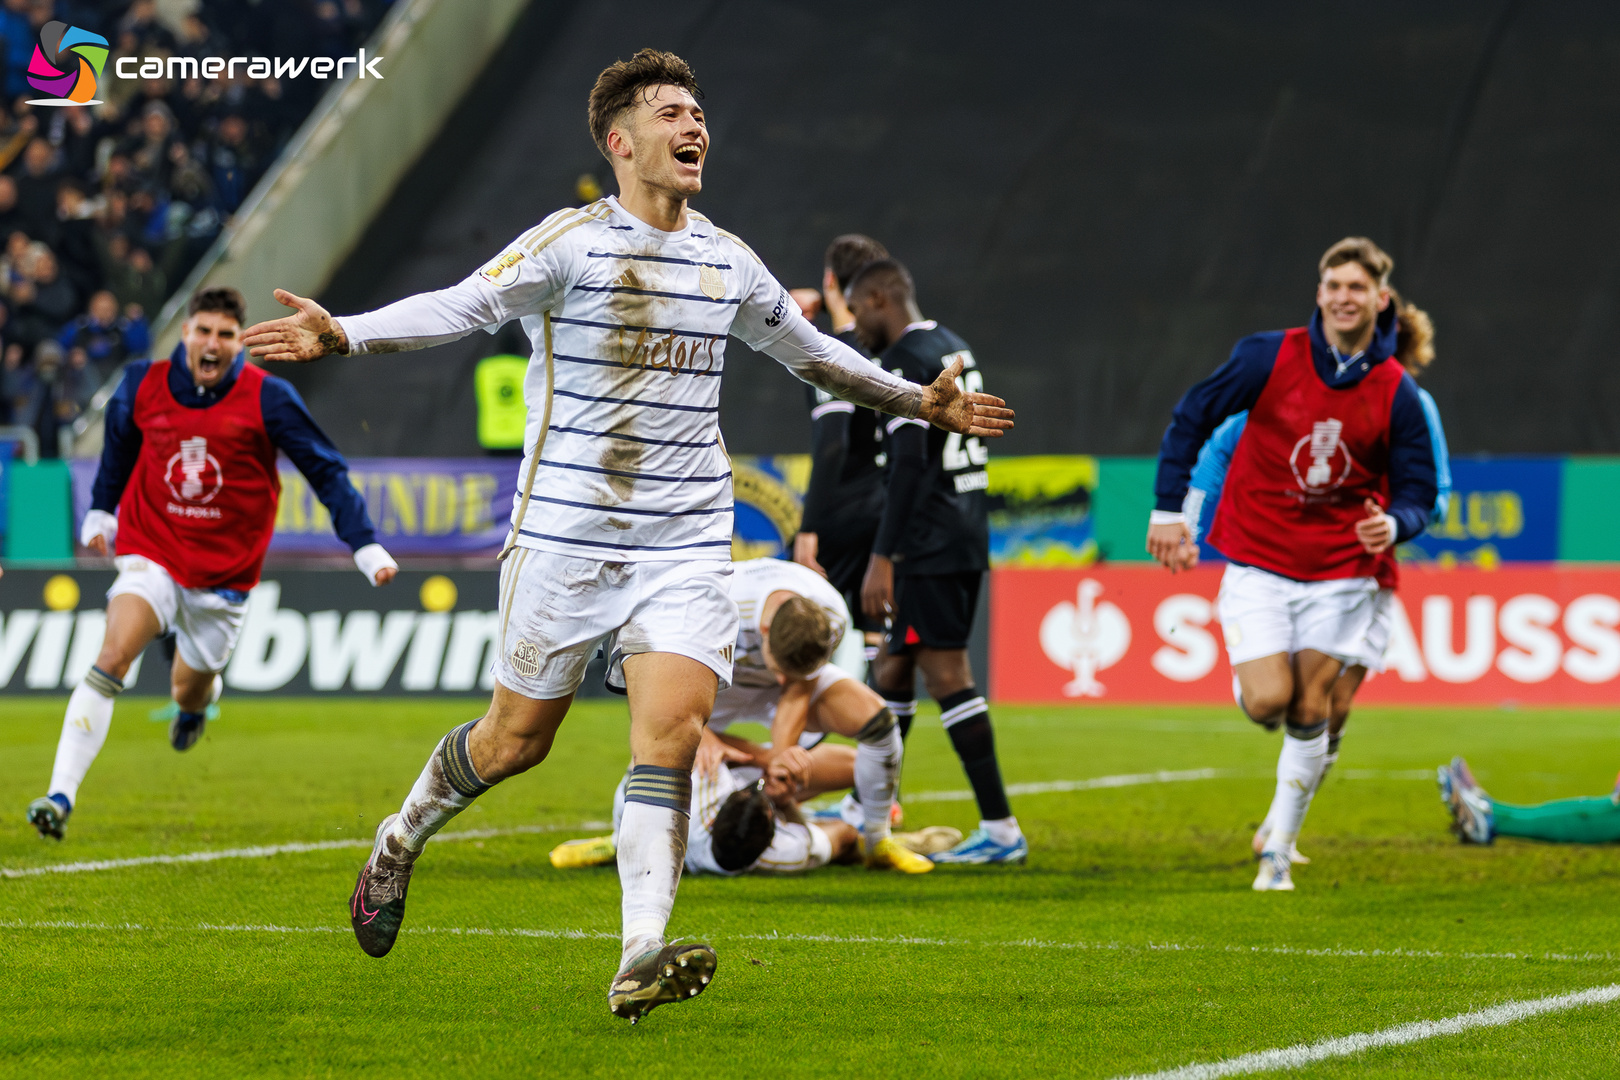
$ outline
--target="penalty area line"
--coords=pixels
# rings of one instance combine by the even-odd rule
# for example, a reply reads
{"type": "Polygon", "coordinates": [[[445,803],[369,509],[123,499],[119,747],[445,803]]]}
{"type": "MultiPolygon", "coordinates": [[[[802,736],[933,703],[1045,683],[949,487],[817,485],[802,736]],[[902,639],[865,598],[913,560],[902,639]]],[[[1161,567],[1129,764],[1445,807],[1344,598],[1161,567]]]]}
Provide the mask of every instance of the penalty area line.
{"type": "MultiPolygon", "coordinates": [[[[371,849],[374,840],[356,838],[352,839],[277,844],[105,860],[90,860],[21,868],[0,868],[0,878],[21,878],[53,874],[85,873],[144,866],[204,863],[222,860],[271,857],[277,855],[357,848],[371,849]]],[[[478,829],[441,833],[434,837],[434,841],[465,841],[508,836],[609,828],[609,823],[592,821],[577,824],[526,826],[498,829],[478,829]]]]}
{"type": "Polygon", "coordinates": [[[1529,1018],[1579,1008],[1611,1003],[1620,999],[1620,984],[1610,984],[1572,993],[1511,1002],[1434,1021],[1418,1021],[1384,1029],[1283,1048],[1267,1050],[1208,1064],[1193,1064],[1149,1074],[1133,1074],[1120,1080],[1213,1080],[1224,1077],[1301,1068],[1320,1061],[1349,1056],[1380,1048],[1404,1045],[1436,1037],[1459,1034],[1474,1029],[1501,1026],[1529,1018]]]}

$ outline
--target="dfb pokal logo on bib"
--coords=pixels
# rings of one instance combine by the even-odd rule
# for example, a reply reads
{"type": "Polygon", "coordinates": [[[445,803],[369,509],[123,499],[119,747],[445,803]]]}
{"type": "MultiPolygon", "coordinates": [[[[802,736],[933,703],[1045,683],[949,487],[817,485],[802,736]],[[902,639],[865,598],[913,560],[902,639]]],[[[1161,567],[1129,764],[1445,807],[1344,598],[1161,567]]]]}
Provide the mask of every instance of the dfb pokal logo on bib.
{"type": "Polygon", "coordinates": [[[219,461],[208,451],[206,438],[199,436],[180,441],[179,452],[170,457],[166,467],[164,479],[172,496],[179,501],[195,504],[206,504],[212,501],[225,484],[219,461]]]}
{"type": "Polygon", "coordinates": [[[1131,624],[1121,609],[1109,601],[1098,602],[1105,588],[1094,579],[1088,578],[1080,582],[1076,603],[1061,602],[1052,608],[1041,621],[1039,636],[1042,650],[1053,663],[1074,673],[1075,678],[1062,689],[1067,697],[1101,697],[1107,692],[1105,686],[1096,679],[1097,673],[1119,662],[1128,650],[1131,639],[1131,624]]]}
{"type": "Polygon", "coordinates": [[[1292,470],[1300,487],[1309,495],[1322,495],[1342,485],[1349,475],[1354,463],[1341,438],[1343,423],[1335,418],[1314,423],[1311,433],[1296,443],[1290,458],[1292,470]]]}

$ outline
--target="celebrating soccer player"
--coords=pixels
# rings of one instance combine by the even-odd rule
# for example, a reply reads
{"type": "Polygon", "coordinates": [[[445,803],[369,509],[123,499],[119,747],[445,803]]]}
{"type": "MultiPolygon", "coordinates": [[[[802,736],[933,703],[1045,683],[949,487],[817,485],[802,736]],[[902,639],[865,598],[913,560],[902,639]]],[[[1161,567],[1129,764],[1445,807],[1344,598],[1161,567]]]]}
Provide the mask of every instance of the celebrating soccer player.
{"type": "MultiPolygon", "coordinates": [[[[1029,847],[1009,806],[1000,772],[987,703],[975,686],[967,649],[983,575],[988,568],[987,473],[988,450],[975,436],[935,431],[902,416],[886,423],[887,483],[886,500],[862,584],[862,605],[869,618],[888,621],[888,631],[877,662],[876,683],[906,735],[915,712],[915,673],[920,667],[928,693],[940,704],[943,723],[974,791],[981,817],[980,826],[957,847],[933,856],[936,863],[1023,863],[1029,847]]],[[[883,367],[914,379],[955,376],[969,392],[982,388],[982,373],[965,340],[920,313],[911,276],[900,262],[888,258],[869,263],[855,274],[847,293],[859,336],[883,367]]]]}
{"type": "Polygon", "coordinates": [[[683,861],[694,756],[718,690],[731,682],[738,616],[728,588],[732,526],[732,473],[718,433],[719,383],[729,333],[846,400],[977,438],[1000,435],[1013,421],[1000,399],[959,389],[954,368],[926,386],[892,376],[809,324],[750,248],[686,205],[700,190],[710,138],[691,68],[673,54],[646,49],[603,70],[588,100],[591,135],[613,169],[621,194],[548,217],[459,284],[337,320],[313,301],[278,290],[277,297],[298,313],[248,330],[247,344],[267,360],[309,361],[332,353],[385,353],[431,345],[520,319],[533,345],[525,458],[500,585],[501,635],[493,701],[485,716],[457,727],[440,741],[398,813],[384,818],[351,898],[351,919],[361,947],[375,957],[387,953],[399,933],[412,867],[429,838],[488,788],[543,761],[599,643],[608,651],[611,681],[629,695],[632,758],[618,851],[623,916],[621,961],[609,990],[610,1012],[634,1022],[658,1005],[695,997],[716,969],[714,950],[705,943],[663,944],[683,861]]]}
{"type": "Polygon", "coordinates": [[[132,363],[106,411],[104,449],[80,541],[101,556],[117,552],[118,575],[109,591],[104,643],[93,667],[70,697],[47,796],[31,802],[26,816],[42,835],[60,838],[84,777],[107,738],[117,694],[131,665],[153,639],[173,633],[177,639],[170,684],[178,710],[168,730],[175,750],[188,750],[204,734],[205,716],[242,627],[249,592],[257,583],[273,530],[280,487],[276,453],[283,452],[309,481],[362,572],[377,586],[392,579],[398,567],[376,539],[364,502],[349,480],[346,463],[289,384],[247,363],[242,351],[243,297],[233,288],[204,288],[191,298],[180,344],[168,360],[132,363]]]}
{"type": "MultiPolygon", "coordinates": [[[[1356,693],[1370,669],[1381,672],[1390,634],[1394,589],[1380,587],[1362,661],[1345,667],[1332,686],[1327,751],[1317,783],[1317,790],[1338,757],[1341,740],[1356,693]]],[[[1223,421],[1199,453],[1182,509],[1194,540],[1206,533],[1219,503],[1230,461],[1249,415],[1245,410],[1223,421]]],[[[1416,380],[1435,359],[1433,322],[1426,311],[1405,301],[1391,289],[1392,303],[1397,313],[1396,359],[1416,380]]],[[[1449,456],[1437,404],[1426,389],[1417,387],[1429,423],[1438,488],[1430,524],[1444,520],[1451,492],[1449,456]]],[[[1262,853],[1273,824],[1269,811],[1254,835],[1252,848],[1257,856],[1262,853]]],[[[1284,806],[1292,797],[1280,787],[1272,807],[1284,806]]],[[[1291,853],[1293,863],[1307,863],[1311,860],[1300,855],[1296,846],[1291,853]]]]}
{"type": "Polygon", "coordinates": [[[1316,310],[1308,327],[1255,335],[1238,342],[1229,361],[1182,396],[1163,439],[1147,546],[1150,554],[1173,571],[1196,564],[1197,547],[1182,510],[1198,450],[1224,420],[1247,409],[1250,417],[1237,443],[1208,542],[1228,558],[1217,609],[1244,713],[1266,728],[1287,727],[1277,771],[1278,791],[1254,889],[1292,890],[1291,852],[1325,762],[1333,685],[1347,666],[1370,663],[1366,651],[1381,588],[1396,584],[1393,546],[1422,533],[1438,493],[1431,429],[1415,383],[1396,358],[1397,318],[1388,280],[1394,262],[1370,240],[1352,236],[1332,246],[1320,260],[1316,310]]]}

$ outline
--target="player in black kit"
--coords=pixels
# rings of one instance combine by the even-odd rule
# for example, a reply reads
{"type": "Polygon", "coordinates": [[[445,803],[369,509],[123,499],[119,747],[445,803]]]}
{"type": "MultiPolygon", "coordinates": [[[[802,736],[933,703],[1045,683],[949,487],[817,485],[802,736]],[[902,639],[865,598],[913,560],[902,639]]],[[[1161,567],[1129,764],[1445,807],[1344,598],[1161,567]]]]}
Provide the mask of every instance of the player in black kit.
{"type": "MultiPolygon", "coordinates": [[[[869,662],[874,656],[883,621],[866,617],[861,611],[860,591],[886,495],[882,420],[876,412],[838,399],[806,383],[812,419],[812,465],[800,531],[794,541],[793,560],[823,573],[844,597],[857,626],[867,636],[869,662]]],[[[837,237],[827,249],[822,293],[835,337],[860,350],[852,317],[842,295],[855,273],[865,264],[888,256],[887,250],[876,240],[857,233],[837,237]]]]}
{"type": "MultiPolygon", "coordinates": [[[[976,438],[962,438],[904,419],[886,419],[887,497],[860,592],[867,617],[889,619],[889,629],[876,665],[876,686],[907,733],[914,713],[915,671],[920,668],[927,691],[940,705],[944,724],[975,793],[981,816],[980,828],[954,848],[932,857],[942,863],[1017,863],[1026,860],[1028,846],[1009,807],[998,764],[987,703],[975,686],[967,649],[983,574],[988,569],[987,474],[988,449],[976,438]]],[[[884,367],[909,379],[935,376],[960,362],[959,384],[972,391],[982,389],[982,374],[968,345],[957,335],[920,314],[910,273],[896,260],[882,259],[865,265],[849,284],[848,299],[860,341],[884,367]]]]}

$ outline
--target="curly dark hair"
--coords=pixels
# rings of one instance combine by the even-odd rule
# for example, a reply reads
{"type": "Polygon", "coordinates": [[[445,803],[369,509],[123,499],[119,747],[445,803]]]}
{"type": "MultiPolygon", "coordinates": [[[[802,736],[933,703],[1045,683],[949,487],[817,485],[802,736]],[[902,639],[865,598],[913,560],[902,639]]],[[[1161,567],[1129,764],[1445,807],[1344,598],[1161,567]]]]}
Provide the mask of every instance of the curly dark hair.
{"type": "Polygon", "coordinates": [[[612,156],[607,145],[607,137],[613,125],[623,113],[635,106],[638,96],[650,88],[667,85],[684,88],[696,99],[703,96],[689,64],[672,53],[644,47],[626,61],[617,61],[601,72],[589,96],[587,118],[592,136],[602,154],[611,162],[612,156]]]}
{"type": "Polygon", "coordinates": [[[219,312],[232,316],[241,324],[246,325],[246,305],[242,293],[236,289],[228,287],[210,287],[197,290],[189,301],[187,310],[188,316],[193,316],[200,312],[219,312]]]}

